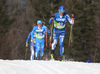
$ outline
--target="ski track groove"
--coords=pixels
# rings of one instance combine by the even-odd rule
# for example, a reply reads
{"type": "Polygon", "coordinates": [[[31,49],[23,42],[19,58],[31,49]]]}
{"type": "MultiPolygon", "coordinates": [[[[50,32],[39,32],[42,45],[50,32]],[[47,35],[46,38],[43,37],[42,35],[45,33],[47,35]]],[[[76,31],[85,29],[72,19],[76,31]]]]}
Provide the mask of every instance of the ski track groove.
{"type": "Polygon", "coordinates": [[[7,60],[3,61],[4,60],[0,60],[0,74],[100,74],[100,70],[99,70],[100,68],[99,63],[92,63],[76,62],[72,62],[66,61],[68,62],[55,61],[51,61],[35,60],[32,61],[28,60],[24,61],[26,60],[11,60],[13,61],[9,60],[11,61],[7,60]]]}
{"type": "Polygon", "coordinates": [[[45,62],[40,63],[40,65],[44,66],[44,67],[47,67],[45,68],[47,70],[47,74],[53,74],[53,73],[61,74],[60,71],[56,69],[55,67],[54,68],[47,64],[45,64],[45,62]],[[49,73],[49,72],[51,72],[49,73]],[[52,72],[52,73],[51,73],[52,72]]]}
{"type": "Polygon", "coordinates": [[[44,68],[46,67],[41,67],[41,65],[40,67],[41,63],[38,62],[38,63],[32,62],[36,64],[34,64],[35,68],[36,70],[37,68],[36,72],[37,70],[37,73],[41,73],[41,72],[45,74],[48,74],[48,71],[44,68]],[[39,65],[37,64],[39,63],[39,65]]]}

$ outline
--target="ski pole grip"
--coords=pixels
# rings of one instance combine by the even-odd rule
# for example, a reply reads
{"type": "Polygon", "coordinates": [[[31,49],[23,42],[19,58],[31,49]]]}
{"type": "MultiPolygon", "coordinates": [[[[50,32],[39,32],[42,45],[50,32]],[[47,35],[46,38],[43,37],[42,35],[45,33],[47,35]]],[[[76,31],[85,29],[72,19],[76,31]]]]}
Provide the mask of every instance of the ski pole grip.
{"type": "Polygon", "coordinates": [[[75,18],[74,14],[72,14],[72,18],[75,18]]]}
{"type": "Polygon", "coordinates": [[[51,16],[53,19],[55,15],[54,16],[54,12],[51,16]]]}

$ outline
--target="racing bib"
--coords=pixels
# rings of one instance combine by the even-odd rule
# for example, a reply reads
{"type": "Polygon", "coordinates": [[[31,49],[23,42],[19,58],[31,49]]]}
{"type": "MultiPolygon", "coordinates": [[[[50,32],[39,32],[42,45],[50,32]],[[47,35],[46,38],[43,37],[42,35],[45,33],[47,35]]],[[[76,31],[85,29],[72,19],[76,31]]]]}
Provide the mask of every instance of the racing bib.
{"type": "Polygon", "coordinates": [[[65,28],[65,24],[63,22],[59,22],[57,23],[54,19],[54,27],[58,29],[62,29],[65,28]]]}

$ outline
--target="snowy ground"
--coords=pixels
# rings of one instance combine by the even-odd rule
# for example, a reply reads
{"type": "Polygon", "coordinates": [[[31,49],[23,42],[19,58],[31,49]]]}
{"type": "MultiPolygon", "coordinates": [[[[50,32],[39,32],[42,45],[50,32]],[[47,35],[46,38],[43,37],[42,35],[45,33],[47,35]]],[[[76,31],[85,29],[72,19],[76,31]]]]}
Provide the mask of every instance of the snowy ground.
{"type": "Polygon", "coordinates": [[[22,60],[2,60],[1,58],[0,63],[0,74],[100,74],[100,63],[91,63],[77,62],[65,61],[67,62],[53,61],[42,61],[32,60],[34,61],[26,60],[28,61],[22,60]]]}

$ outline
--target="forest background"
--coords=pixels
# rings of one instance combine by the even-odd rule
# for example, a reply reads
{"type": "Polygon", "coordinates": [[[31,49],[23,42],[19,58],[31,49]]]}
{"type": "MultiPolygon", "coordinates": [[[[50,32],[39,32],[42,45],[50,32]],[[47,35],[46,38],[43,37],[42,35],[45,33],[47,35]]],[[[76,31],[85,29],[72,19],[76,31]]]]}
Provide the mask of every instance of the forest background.
{"type": "MultiPolygon", "coordinates": [[[[75,14],[75,22],[73,26],[72,36],[71,41],[72,39],[70,48],[68,48],[68,43],[69,39],[70,31],[71,26],[69,22],[66,23],[66,32],[64,42],[64,57],[66,60],[83,61],[91,60],[93,62],[100,62],[100,0],[0,0],[0,59],[11,59],[9,60],[18,59],[23,59],[25,58],[26,44],[26,39],[28,35],[31,31],[33,27],[34,26],[36,25],[36,21],[39,19],[41,19],[50,30],[51,25],[48,22],[51,17],[51,12],[55,12],[54,13],[58,12],[58,8],[60,5],[64,5],[65,7],[65,12],[69,14],[71,18],[72,13],[73,14],[75,14]]],[[[48,34],[48,47],[45,46],[44,53],[44,57],[46,58],[50,58],[50,54],[49,41],[50,34],[48,34]]],[[[58,43],[55,49],[55,56],[58,61],[60,55],[59,50],[59,43],[58,43]]],[[[28,61],[30,58],[30,50],[28,46],[27,57],[28,61]]]]}

